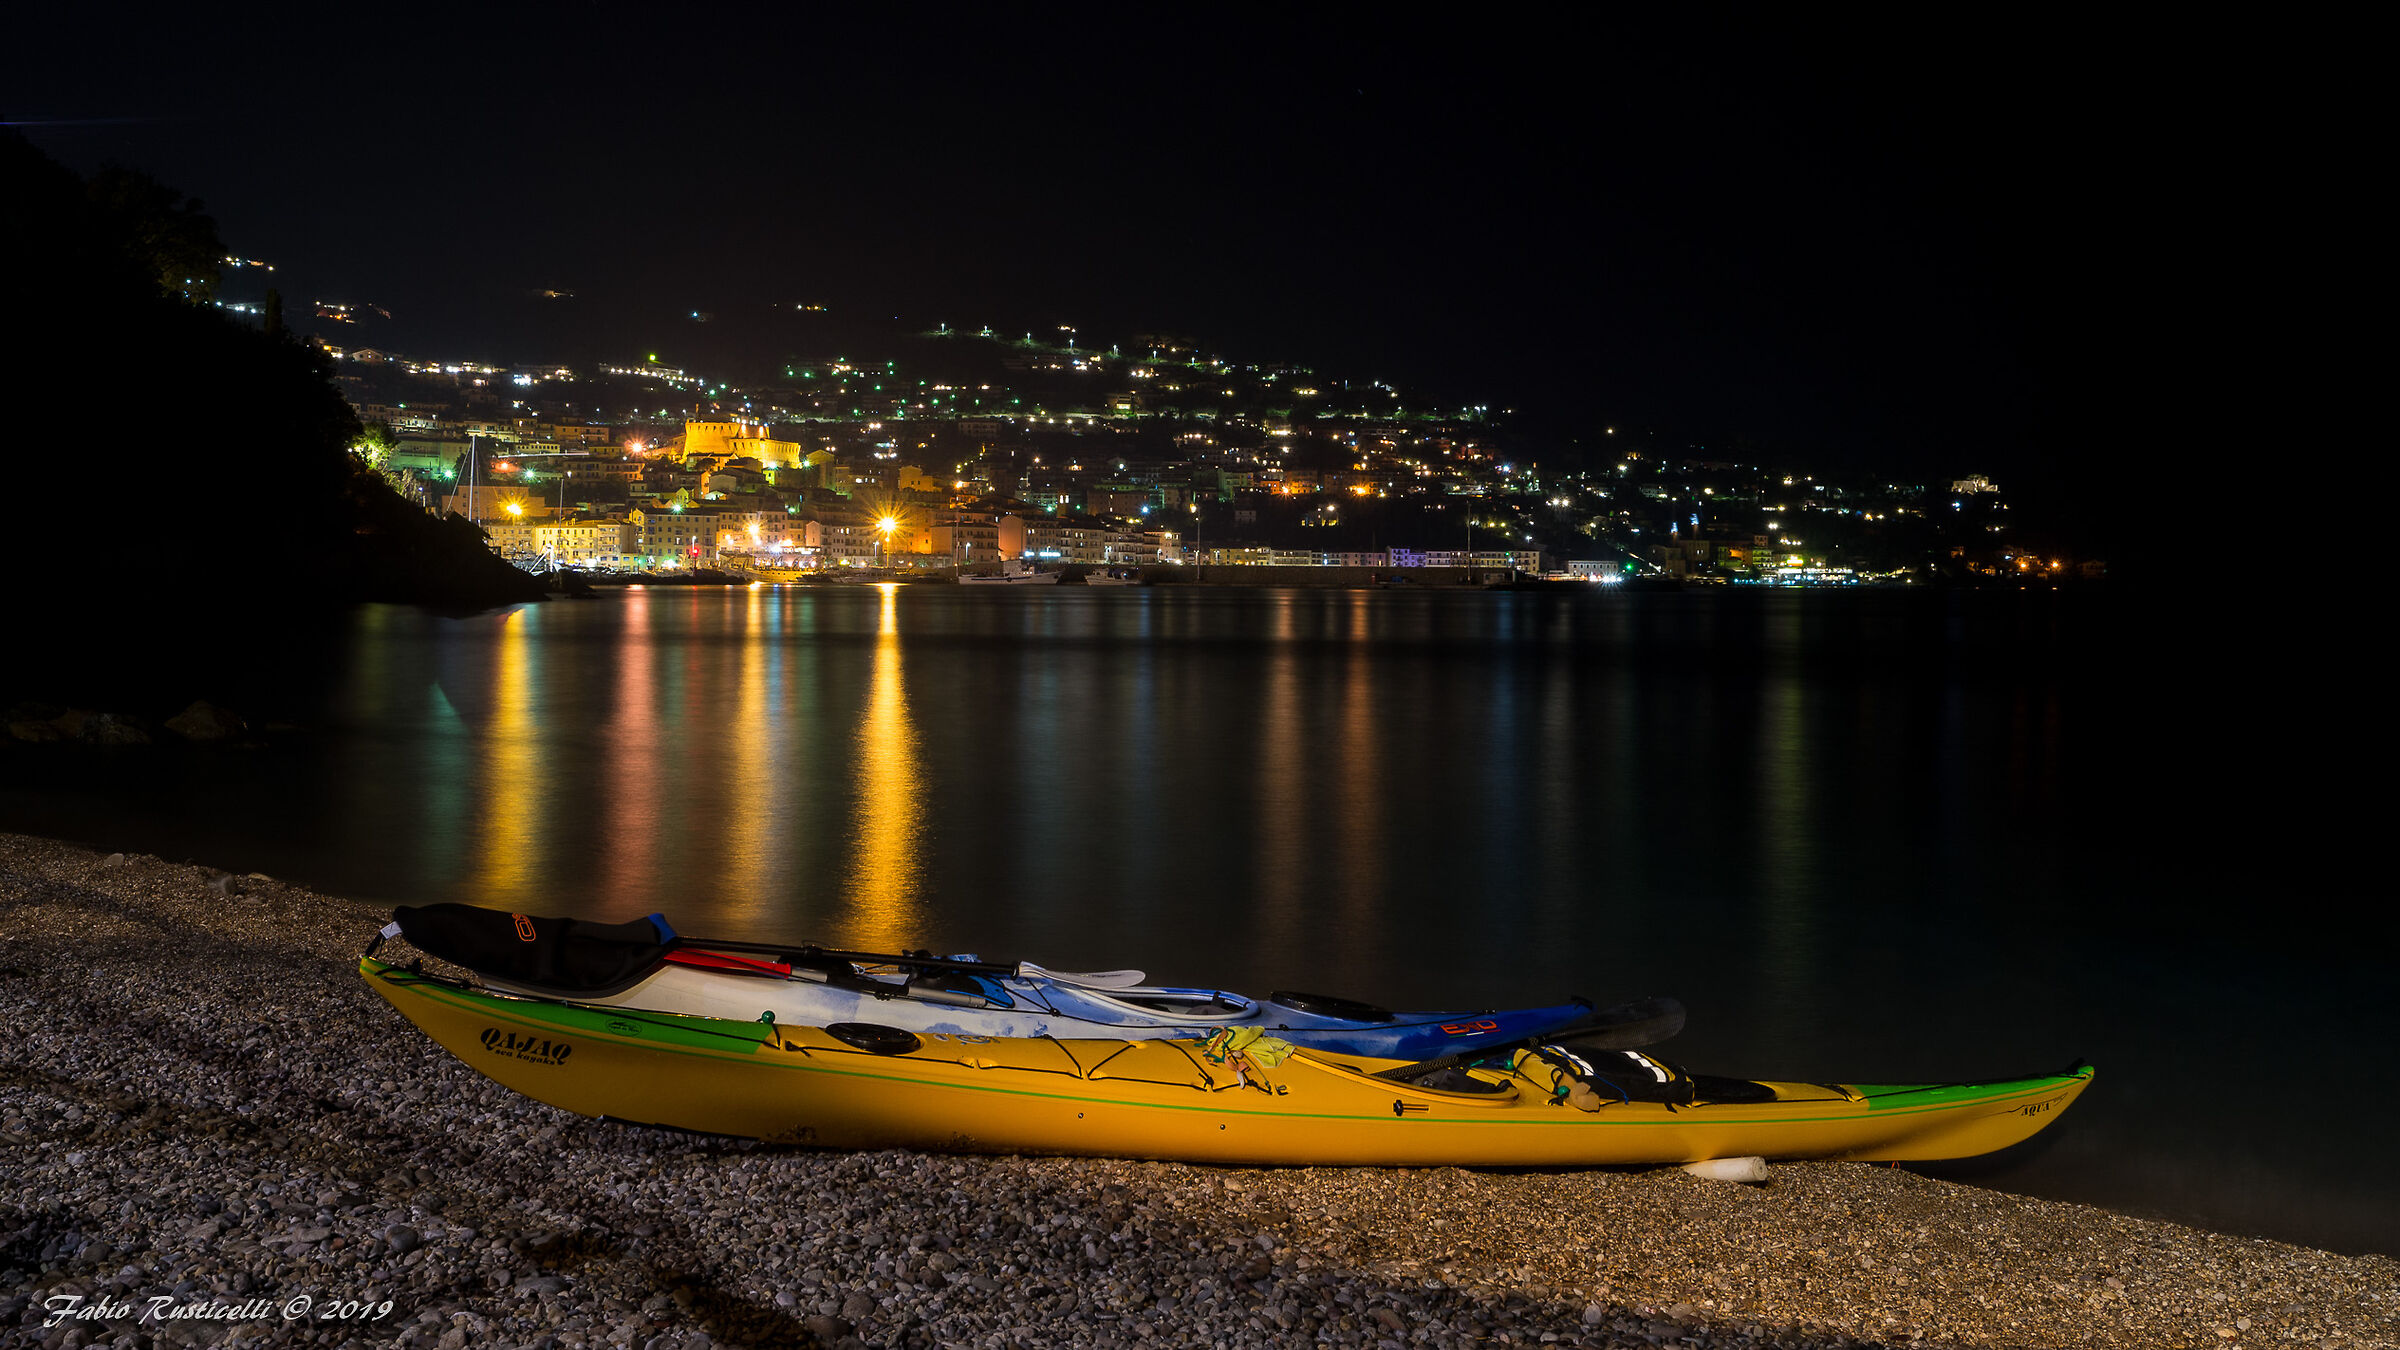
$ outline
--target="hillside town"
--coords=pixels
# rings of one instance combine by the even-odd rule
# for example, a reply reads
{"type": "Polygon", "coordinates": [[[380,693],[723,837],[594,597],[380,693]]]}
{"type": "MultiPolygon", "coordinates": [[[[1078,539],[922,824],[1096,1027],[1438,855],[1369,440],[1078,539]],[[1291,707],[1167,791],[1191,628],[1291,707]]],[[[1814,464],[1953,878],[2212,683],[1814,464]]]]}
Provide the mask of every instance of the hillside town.
{"type": "Polygon", "coordinates": [[[1533,448],[1492,408],[1424,408],[1384,382],[1329,381],[1302,367],[1229,363],[1174,335],[1145,334],[1104,350],[1078,346],[1075,333],[1015,339],[943,328],[918,335],[913,360],[792,359],[770,384],[740,386],[651,359],[585,368],[422,360],[319,340],[367,433],[356,451],[424,510],[479,525],[497,553],[527,570],[654,574],[705,569],[776,579],[864,573],[954,577],[1007,566],[1194,579],[1210,568],[1311,568],[1394,581],[1528,579],[1802,585],[2097,577],[2103,564],[2019,540],[2000,486],[1977,472],[1930,484],[1841,479],[1603,425],[1572,444],[1533,448]]]}

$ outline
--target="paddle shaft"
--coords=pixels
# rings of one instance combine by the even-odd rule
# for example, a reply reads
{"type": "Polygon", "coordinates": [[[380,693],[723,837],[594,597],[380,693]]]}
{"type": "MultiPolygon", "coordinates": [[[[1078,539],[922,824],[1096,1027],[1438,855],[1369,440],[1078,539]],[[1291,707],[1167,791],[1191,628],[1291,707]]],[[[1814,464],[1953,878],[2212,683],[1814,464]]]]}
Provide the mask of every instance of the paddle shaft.
{"type": "Polygon", "coordinates": [[[826,949],[812,944],[781,944],[699,938],[677,935],[670,947],[806,958],[838,960],[860,964],[886,965],[925,970],[956,971],[981,975],[1014,976],[1020,973],[1021,963],[968,961],[903,954],[866,952],[826,949]]]}

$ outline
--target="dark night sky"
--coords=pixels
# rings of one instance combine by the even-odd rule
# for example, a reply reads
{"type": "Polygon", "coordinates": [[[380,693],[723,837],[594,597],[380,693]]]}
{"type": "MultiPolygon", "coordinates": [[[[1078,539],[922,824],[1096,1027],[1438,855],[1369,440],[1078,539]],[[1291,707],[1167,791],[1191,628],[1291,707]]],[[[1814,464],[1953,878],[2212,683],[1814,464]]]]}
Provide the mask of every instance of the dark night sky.
{"type": "MultiPolygon", "coordinates": [[[[1603,18],[1421,26],[1198,13],[1179,21],[1093,10],[1033,27],[994,18],[839,21],[584,7],[536,21],[381,6],[284,23],[183,27],[170,40],[38,19],[7,57],[6,117],[39,145],[79,169],[126,162],[204,199],[233,250],[279,262],[290,288],[391,306],[400,349],[518,361],[696,350],[670,316],[697,308],[737,317],[774,301],[820,300],[847,314],[1032,328],[1072,321],[1101,339],[1152,328],[1196,334],[1234,358],[1281,358],[1563,418],[1652,426],[1683,440],[1735,438],[1836,464],[2051,475],[2089,451],[2074,414],[2086,276],[2105,240],[2113,114],[2090,53],[2073,57],[2012,32],[1891,20],[1834,27],[1801,12],[1650,24],[1603,18]],[[571,324],[525,300],[552,285],[580,292],[571,324]]],[[[807,355],[813,336],[773,340],[807,355]]]]}

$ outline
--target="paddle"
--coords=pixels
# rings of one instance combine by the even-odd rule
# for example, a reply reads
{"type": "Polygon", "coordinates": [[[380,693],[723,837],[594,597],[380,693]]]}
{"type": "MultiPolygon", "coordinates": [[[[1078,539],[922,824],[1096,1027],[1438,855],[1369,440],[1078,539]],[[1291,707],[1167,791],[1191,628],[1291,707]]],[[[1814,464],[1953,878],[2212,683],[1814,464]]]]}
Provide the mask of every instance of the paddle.
{"type": "Polygon", "coordinates": [[[1655,1044],[1678,1034],[1686,1021],[1685,1008],[1674,998],[1648,997],[1599,1010],[1567,1028],[1480,1047],[1379,1072],[1376,1076],[1399,1082],[1537,1045],[1598,1050],[1620,1050],[1655,1044]]]}
{"type": "Polygon", "coordinates": [[[1146,978],[1146,973],[1138,970],[1075,972],[1053,970],[1030,962],[1020,963],[1021,971],[1028,977],[1038,976],[1055,982],[1096,989],[1127,989],[1139,987],[1146,978]]]}
{"type": "Polygon", "coordinates": [[[799,960],[836,960],[855,964],[891,966],[912,969],[950,971],[1007,977],[1018,974],[1022,963],[970,961],[934,957],[926,953],[881,953],[828,949],[810,943],[773,943],[708,939],[676,935],[670,947],[781,956],[799,960]]]}
{"type": "Polygon", "coordinates": [[[1095,989],[1127,989],[1141,985],[1146,975],[1137,970],[1083,972],[1053,971],[1029,962],[1005,962],[936,957],[926,951],[890,953],[829,949],[814,943],[783,943],[677,935],[660,915],[624,924],[602,924],[566,918],[541,919],[447,902],[431,906],[395,908],[393,921],[380,929],[362,954],[371,957],[384,941],[410,933],[426,953],[497,977],[516,970],[516,979],[556,961],[556,948],[568,940],[631,951],[742,954],[783,958],[797,978],[844,983],[866,980],[881,994],[890,981],[874,981],[851,967],[882,966],[914,971],[1041,979],[1095,989]],[[551,953],[540,962],[530,963],[523,958],[541,948],[551,953]],[[526,952],[516,951],[521,944],[537,944],[526,952]],[[546,927],[547,941],[536,943],[546,927]],[[504,936],[513,929],[516,942],[504,936]]]}
{"type": "Polygon", "coordinates": [[[1037,977],[1090,988],[1129,988],[1139,986],[1147,976],[1139,970],[1075,972],[1053,970],[1030,962],[986,962],[934,957],[927,953],[882,953],[827,949],[811,944],[778,944],[677,936],[670,945],[678,948],[789,956],[810,960],[838,960],[859,965],[882,965],[906,969],[961,972],[980,975],[1037,977]]]}

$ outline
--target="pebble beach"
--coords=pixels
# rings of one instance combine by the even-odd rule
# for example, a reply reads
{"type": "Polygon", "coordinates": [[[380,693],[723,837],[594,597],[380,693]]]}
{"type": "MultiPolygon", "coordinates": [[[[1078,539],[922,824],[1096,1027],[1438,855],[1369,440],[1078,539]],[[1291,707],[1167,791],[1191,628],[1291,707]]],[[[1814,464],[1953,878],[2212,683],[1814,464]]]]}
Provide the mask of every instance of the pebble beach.
{"type": "Polygon", "coordinates": [[[1678,1170],[1252,1169],[1109,1160],[808,1151],[583,1120],[499,1088],[420,1036],[358,979],[355,960],[386,910],[204,865],[0,834],[0,1346],[286,1345],[687,1349],[721,1347],[1786,1346],[2392,1347],[2400,1344],[2400,1262],[2225,1235],[1854,1163],[1776,1163],[1763,1185],[1706,1180],[1678,1170]]]}

